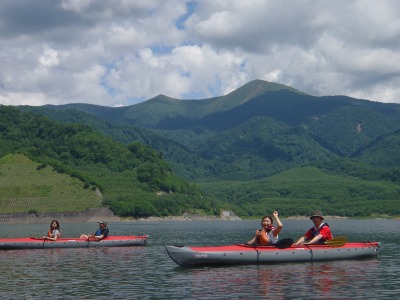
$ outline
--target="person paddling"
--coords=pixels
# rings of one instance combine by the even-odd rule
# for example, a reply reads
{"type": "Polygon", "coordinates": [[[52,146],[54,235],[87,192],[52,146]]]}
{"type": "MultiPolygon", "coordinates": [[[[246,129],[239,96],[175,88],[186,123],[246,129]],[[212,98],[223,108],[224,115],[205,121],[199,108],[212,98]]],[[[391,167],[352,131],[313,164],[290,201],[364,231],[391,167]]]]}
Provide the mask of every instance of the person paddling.
{"type": "Polygon", "coordinates": [[[321,244],[326,243],[324,242],[333,238],[331,231],[328,224],[323,222],[324,218],[320,211],[315,211],[311,214],[310,218],[315,225],[307,231],[304,236],[300,237],[298,241],[293,245],[302,245],[321,244]]]}
{"type": "Polygon", "coordinates": [[[249,244],[272,245],[276,244],[278,240],[278,235],[281,230],[282,230],[283,226],[278,216],[278,212],[274,210],[273,215],[273,217],[271,216],[264,216],[262,219],[261,223],[262,229],[256,231],[256,234],[254,238],[247,243],[249,244]],[[276,220],[277,227],[275,229],[273,226],[273,218],[276,220]]]}
{"type": "Polygon", "coordinates": [[[88,239],[92,238],[97,240],[101,240],[107,237],[109,233],[109,229],[107,227],[107,222],[103,220],[99,220],[101,221],[98,221],[99,225],[99,229],[93,234],[85,235],[87,234],[81,234],[80,238],[88,239]]]}

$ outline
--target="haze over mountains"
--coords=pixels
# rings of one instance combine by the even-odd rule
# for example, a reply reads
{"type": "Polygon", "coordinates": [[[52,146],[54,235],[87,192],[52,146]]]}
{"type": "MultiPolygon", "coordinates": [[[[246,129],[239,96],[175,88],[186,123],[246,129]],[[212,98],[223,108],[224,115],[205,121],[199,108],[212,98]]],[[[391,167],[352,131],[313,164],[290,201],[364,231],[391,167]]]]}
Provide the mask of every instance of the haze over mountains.
{"type": "Polygon", "coordinates": [[[149,145],[158,150],[180,175],[194,181],[203,181],[229,179],[234,180],[248,180],[266,177],[294,167],[341,159],[352,159],[374,167],[392,168],[400,166],[400,159],[398,155],[400,148],[400,105],[375,102],[342,96],[315,97],[284,85],[259,80],[255,80],[225,96],[201,100],[180,100],[161,95],[136,105],[115,108],[84,104],[72,104],[57,106],[21,107],[21,109],[43,113],[57,121],[85,123],[123,143],[139,141],[149,145]]]}

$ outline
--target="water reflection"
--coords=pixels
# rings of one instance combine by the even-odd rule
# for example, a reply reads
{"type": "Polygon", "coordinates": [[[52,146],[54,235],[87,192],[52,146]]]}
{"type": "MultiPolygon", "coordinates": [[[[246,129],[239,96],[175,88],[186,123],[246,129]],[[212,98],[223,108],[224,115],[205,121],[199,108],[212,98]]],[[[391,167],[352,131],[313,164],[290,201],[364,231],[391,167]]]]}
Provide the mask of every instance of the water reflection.
{"type": "Polygon", "coordinates": [[[353,298],[362,298],[373,295],[382,289],[380,278],[380,263],[376,260],[368,260],[368,261],[325,263],[265,265],[259,266],[220,267],[197,268],[184,271],[183,279],[178,267],[175,281],[185,280],[191,291],[185,295],[193,299],[199,299],[209,294],[208,299],[221,297],[232,298],[239,297],[247,298],[251,295],[253,297],[262,297],[266,299],[288,299],[301,298],[305,295],[313,295],[311,299],[319,299],[348,298],[351,294],[353,298]]]}

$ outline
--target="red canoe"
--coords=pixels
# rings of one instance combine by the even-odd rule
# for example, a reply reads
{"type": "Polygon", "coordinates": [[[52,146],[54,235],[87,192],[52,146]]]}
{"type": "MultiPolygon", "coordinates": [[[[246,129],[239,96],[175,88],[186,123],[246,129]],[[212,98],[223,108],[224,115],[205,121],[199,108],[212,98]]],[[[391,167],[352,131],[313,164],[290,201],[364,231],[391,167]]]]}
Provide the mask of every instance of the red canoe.
{"type": "Polygon", "coordinates": [[[27,249],[37,249],[66,248],[76,248],[99,247],[116,247],[139,246],[146,246],[148,237],[144,235],[139,235],[137,236],[110,236],[100,241],[92,239],[72,238],[59,238],[55,241],[48,240],[40,238],[0,238],[0,250],[27,249]]]}

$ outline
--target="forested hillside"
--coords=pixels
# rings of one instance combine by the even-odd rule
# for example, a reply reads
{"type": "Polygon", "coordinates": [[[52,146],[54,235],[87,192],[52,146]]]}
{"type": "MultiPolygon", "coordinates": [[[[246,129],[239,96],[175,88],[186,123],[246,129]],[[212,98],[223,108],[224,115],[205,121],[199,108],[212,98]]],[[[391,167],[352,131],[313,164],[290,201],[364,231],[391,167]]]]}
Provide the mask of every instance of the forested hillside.
{"type": "Polygon", "coordinates": [[[293,167],[340,158],[358,159],[379,168],[383,162],[388,167],[399,167],[397,153],[400,149],[400,144],[396,143],[400,128],[400,105],[375,102],[355,99],[343,96],[314,97],[282,85],[256,80],[225,96],[221,97],[194,101],[170,99],[164,96],[157,97],[136,105],[122,108],[109,108],[91,105],[79,104],[33,108],[25,107],[20,109],[36,111],[59,121],[84,123],[120,142],[128,144],[133,141],[140,141],[159,151],[179,175],[193,181],[216,180],[246,180],[263,178],[293,167]],[[142,127],[127,125],[135,122],[142,127]]]}
{"type": "Polygon", "coordinates": [[[109,204],[116,213],[122,216],[139,216],[180,214],[186,211],[196,211],[200,213],[215,214],[219,213],[218,203],[202,196],[196,186],[178,177],[159,152],[138,142],[133,142],[127,145],[115,141],[82,124],[62,124],[52,121],[45,117],[29,113],[23,113],[12,107],[0,106],[0,157],[12,153],[23,153],[44,168],[48,165],[58,172],[67,174],[82,181],[82,188],[100,188],[105,198],[105,204],[109,204]]]}
{"type": "Polygon", "coordinates": [[[400,171],[396,175],[383,172],[377,174],[375,169],[368,169],[350,162],[344,163],[336,162],[339,172],[335,173],[325,169],[312,166],[293,168],[289,170],[268,178],[249,182],[229,181],[200,183],[200,188],[205,192],[235,205],[238,209],[237,214],[247,216],[259,216],[261,212],[270,212],[277,209],[283,216],[304,216],[317,209],[321,210],[327,215],[334,215],[352,217],[363,217],[368,216],[383,217],[400,215],[400,186],[400,171]],[[389,179],[391,174],[396,176],[396,180],[383,180],[383,178],[389,179]],[[347,172],[354,175],[342,175],[347,172]]]}
{"type": "MultiPolygon", "coordinates": [[[[255,191],[260,191],[265,187],[259,183],[265,178],[274,178],[287,170],[309,166],[316,167],[325,174],[344,178],[355,177],[365,181],[367,187],[374,181],[385,181],[391,184],[399,182],[400,164],[400,105],[375,102],[340,96],[315,97],[283,85],[256,80],[227,95],[210,99],[196,100],[177,100],[161,95],[139,104],[126,107],[114,108],[83,104],[72,104],[60,106],[22,107],[18,109],[46,115],[59,122],[85,124],[117,141],[127,145],[133,142],[140,142],[158,151],[176,173],[188,180],[200,183],[202,188],[207,187],[210,196],[216,196],[229,202],[234,210],[241,211],[244,215],[257,213],[261,201],[251,204],[243,197],[236,198],[235,187],[227,191],[223,185],[227,182],[237,182],[238,186],[254,181],[255,191]],[[251,206],[251,209],[241,210],[244,206],[251,206]]],[[[301,211],[299,205],[303,199],[290,198],[290,212],[301,211]]],[[[342,199],[340,193],[332,195],[332,199],[343,206],[353,198],[342,199]]],[[[320,193],[310,187],[310,198],[316,199],[320,193]]],[[[391,196],[390,201],[398,203],[399,199],[391,196]]],[[[386,193],[382,193],[382,200],[387,200],[386,193]]],[[[317,172],[313,181],[319,182],[317,172]]],[[[276,199],[286,200],[281,196],[276,199]]]]}

